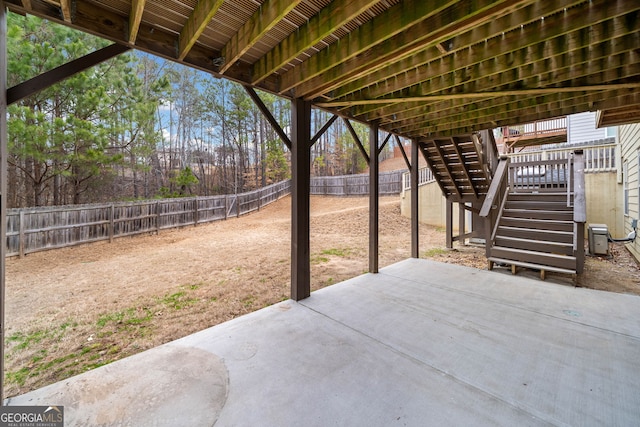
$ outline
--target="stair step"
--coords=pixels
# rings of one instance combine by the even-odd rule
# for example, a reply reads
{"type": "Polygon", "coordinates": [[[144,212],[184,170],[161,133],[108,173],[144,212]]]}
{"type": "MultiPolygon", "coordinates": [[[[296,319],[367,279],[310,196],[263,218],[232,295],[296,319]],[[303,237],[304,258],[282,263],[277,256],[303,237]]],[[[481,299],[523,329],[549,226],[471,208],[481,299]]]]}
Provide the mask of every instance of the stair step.
{"type": "Polygon", "coordinates": [[[543,230],[563,231],[568,232],[573,232],[574,222],[572,221],[551,220],[522,218],[515,218],[501,217],[499,226],[505,226],[543,230]]]}
{"type": "Polygon", "coordinates": [[[576,271],[576,258],[572,256],[546,253],[533,251],[529,250],[510,248],[499,246],[493,246],[490,251],[490,258],[493,257],[511,261],[512,264],[515,261],[539,265],[540,266],[551,267],[576,271]]]}
{"type": "Polygon", "coordinates": [[[514,201],[528,201],[530,200],[550,202],[562,202],[566,203],[567,199],[567,192],[542,192],[538,193],[530,192],[510,192],[507,199],[514,201]]]}
{"type": "Polygon", "coordinates": [[[503,226],[499,226],[496,234],[505,237],[510,237],[534,240],[538,240],[551,242],[568,243],[573,243],[573,232],[550,230],[540,230],[527,228],[503,226]]]}
{"type": "Polygon", "coordinates": [[[541,265],[533,263],[524,262],[504,259],[495,257],[489,257],[488,260],[496,263],[500,263],[510,265],[515,265],[536,270],[542,270],[555,272],[559,273],[570,274],[576,274],[575,269],[571,269],[559,268],[541,265]]]}
{"type": "Polygon", "coordinates": [[[552,201],[547,201],[525,200],[519,201],[520,200],[513,201],[508,199],[505,205],[505,209],[535,210],[560,211],[573,211],[573,207],[567,207],[566,200],[562,202],[552,201]]]}
{"type": "Polygon", "coordinates": [[[548,241],[517,238],[497,235],[495,239],[495,244],[498,246],[541,252],[568,255],[573,255],[573,243],[552,242],[548,241]]]}
{"type": "Polygon", "coordinates": [[[502,217],[517,218],[540,219],[568,221],[573,221],[573,210],[539,210],[523,209],[505,208],[502,217]]]}

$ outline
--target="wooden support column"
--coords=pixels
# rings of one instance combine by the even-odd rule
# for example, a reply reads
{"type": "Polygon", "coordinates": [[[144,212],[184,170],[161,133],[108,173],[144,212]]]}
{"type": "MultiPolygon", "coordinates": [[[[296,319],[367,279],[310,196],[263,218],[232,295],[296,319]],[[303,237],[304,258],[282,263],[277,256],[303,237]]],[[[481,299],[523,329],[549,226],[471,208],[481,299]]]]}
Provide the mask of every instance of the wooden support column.
{"type": "Polygon", "coordinates": [[[458,243],[461,247],[465,244],[466,224],[466,213],[463,202],[458,202],[459,208],[458,214],[459,216],[459,226],[458,243]]]}
{"type": "Polygon", "coordinates": [[[411,258],[419,258],[419,199],[418,194],[419,190],[418,185],[419,180],[418,175],[419,160],[418,157],[418,148],[419,144],[417,140],[412,140],[411,147],[411,161],[410,168],[411,190],[411,258]]]}
{"type": "Polygon", "coordinates": [[[378,273],[379,249],[379,152],[378,148],[379,142],[379,123],[373,122],[370,126],[370,133],[369,138],[370,146],[369,155],[370,159],[369,166],[369,255],[369,273],[378,273]]]}
{"type": "Polygon", "coordinates": [[[449,249],[453,248],[453,202],[447,199],[446,202],[446,247],[449,249]]]}
{"type": "Polygon", "coordinates": [[[310,102],[295,98],[292,102],[292,196],[291,207],[292,211],[291,226],[291,298],[296,301],[301,300],[310,296],[310,160],[311,106],[310,102]]]}
{"type": "Polygon", "coordinates": [[[5,278],[7,219],[6,220],[7,178],[7,165],[8,145],[7,122],[7,11],[3,2],[0,6],[0,340],[0,405],[4,405],[4,393],[5,353],[4,349],[5,339],[5,278]]]}

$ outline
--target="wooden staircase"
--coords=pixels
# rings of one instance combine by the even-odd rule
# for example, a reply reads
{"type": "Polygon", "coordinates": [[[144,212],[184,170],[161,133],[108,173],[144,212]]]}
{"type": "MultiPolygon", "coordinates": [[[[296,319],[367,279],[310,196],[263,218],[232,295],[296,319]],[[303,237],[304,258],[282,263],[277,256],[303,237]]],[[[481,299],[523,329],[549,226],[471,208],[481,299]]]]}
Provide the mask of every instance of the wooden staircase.
{"type": "Polygon", "coordinates": [[[510,163],[508,158],[501,159],[479,215],[486,219],[486,253],[490,270],[495,264],[510,265],[514,275],[519,267],[539,270],[543,281],[547,271],[576,275],[582,272],[584,261],[584,224],[586,220],[586,211],[584,189],[584,164],[581,152],[576,152],[571,159],[555,161],[544,161],[532,163],[510,163]]]}
{"type": "Polygon", "coordinates": [[[573,206],[567,207],[567,193],[509,193],[505,205],[502,215],[499,219],[493,244],[489,249],[489,269],[493,268],[494,263],[510,265],[514,274],[518,266],[539,270],[543,280],[547,271],[569,274],[577,274],[577,259],[574,253],[574,235],[573,206]]]}
{"type": "Polygon", "coordinates": [[[450,202],[482,202],[490,184],[491,176],[491,156],[497,152],[491,133],[475,133],[465,135],[427,140],[419,143],[420,150],[427,164],[431,170],[443,194],[450,202]]]}

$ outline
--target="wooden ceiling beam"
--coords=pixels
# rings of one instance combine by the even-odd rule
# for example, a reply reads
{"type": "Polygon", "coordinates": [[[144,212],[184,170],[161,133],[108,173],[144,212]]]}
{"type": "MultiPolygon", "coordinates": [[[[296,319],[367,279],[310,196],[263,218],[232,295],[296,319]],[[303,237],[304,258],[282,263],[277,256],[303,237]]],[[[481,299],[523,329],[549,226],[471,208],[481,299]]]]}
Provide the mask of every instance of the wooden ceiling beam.
{"type": "Polygon", "coordinates": [[[180,33],[177,59],[182,60],[185,58],[207,26],[224,2],[224,0],[199,0],[180,33]]]}
{"type": "MultiPolygon", "coordinates": [[[[640,96],[636,93],[631,94],[592,103],[582,104],[571,104],[561,109],[555,110],[556,109],[529,115],[512,115],[505,119],[501,118],[497,121],[488,121],[483,123],[479,123],[475,126],[471,127],[468,126],[454,127],[447,129],[437,129],[438,136],[447,136],[467,134],[482,129],[493,129],[499,127],[511,125],[514,123],[528,123],[560,116],[564,114],[574,114],[588,111],[603,110],[621,105],[636,106],[640,109],[640,96]],[[550,113],[554,117],[548,117],[550,113]]],[[[428,135],[423,128],[419,130],[414,137],[428,135]]]]}
{"type": "MultiPolygon", "coordinates": [[[[388,94],[387,89],[377,86],[363,92],[356,98],[350,96],[346,99],[380,99],[418,94],[461,92],[467,87],[473,84],[475,91],[503,86],[508,83],[518,82],[544,72],[549,78],[549,84],[557,81],[553,73],[548,74],[548,70],[567,69],[576,64],[584,64],[575,71],[579,72],[583,67],[593,73],[598,71],[591,62],[595,59],[635,50],[640,40],[640,22],[632,21],[638,30],[629,32],[625,17],[618,17],[612,21],[605,21],[588,28],[582,28],[570,34],[558,35],[554,38],[543,41],[537,45],[525,47],[516,51],[490,53],[486,50],[481,53],[476,50],[469,50],[457,55],[459,63],[466,66],[453,70],[451,64],[440,60],[428,69],[432,77],[414,86],[388,94]],[[507,63],[517,63],[517,67],[507,68],[507,63]]],[[[367,114],[376,108],[362,107],[351,112],[356,116],[367,114]]],[[[398,78],[395,83],[399,87],[405,86],[405,80],[398,78]]]]}
{"type": "Polygon", "coordinates": [[[314,46],[363,13],[380,0],[334,0],[295,32],[291,34],[274,48],[268,52],[254,64],[252,80],[253,84],[257,84],[261,82],[268,76],[295,59],[298,55],[314,46]]]}
{"type": "Polygon", "coordinates": [[[259,7],[259,9],[232,37],[222,50],[222,54],[225,62],[219,69],[220,74],[225,72],[234,64],[266,34],[289,14],[302,0],[268,0],[259,7]]]}
{"type": "Polygon", "coordinates": [[[515,8],[521,7],[533,0],[462,0],[416,24],[402,33],[393,36],[373,46],[367,55],[358,55],[343,61],[339,56],[330,69],[324,70],[322,74],[295,86],[296,96],[303,96],[308,99],[313,99],[336,88],[378,69],[383,69],[407,56],[411,56],[429,47],[434,48],[439,42],[445,42],[483,22],[511,12],[515,8]]]}
{"type": "MultiPolygon", "coordinates": [[[[588,62],[573,64],[569,67],[549,71],[549,77],[545,74],[539,76],[542,81],[553,81],[560,86],[576,88],[583,84],[604,81],[608,81],[615,84],[626,79],[637,77],[640,73],[640,63],[634,60],[635,53],[631,51],[622,52],[614,55],[611,51],[604,49],[602,58],[586,58],[588,62]],[[603,72],[594,71],[603,69],[597,61],[606,61],[610,68],[603,72]]],[[[485,108],[498,108],[501,104],[501,99],[474,100],[461,97],[458,99],[425,104],[417,102],[398,103],[382,107],[368,115],[384,121],[392,121],[396,117],[401,116],[405,119],[415,117],[433,116],[445,121],[449,115],[461,112],[485,108]]],[[[486,84],[491,85],[493,81],[490,77],[486,84]]],[[[609,85],[604,85],[604,89],[613,87],[609,85]]],[[[527,78],[523,77],[525,83],[527,78]]],[[[519,93],[524,95],[524,91],[519,93]]]]}
{"type": "Polygon", "coordinates": [[[468,120],[462,113],[457,121],[454,115],[447,122],[426,118],[419,120],[397,121],[390,123],[382,123],[383,129],[390,128],[399,133],[413,135],[447,135],[464,133],[516,123],[524,123],[587,111],[597,110],[599,105],[603,105],[609,108],[617,102],[621,102],[631,96],[631,101],[635,102],[633,97],[640,98],[640,92],[631,90],[612,90],[589,94],[552,94],[541,97],[537,97],[522,99],[513,99],[511,103],[505,104],[499,109],[492,111],[488,108],[485,115],[478,115],[475,120],[468,120]]]}
{"type": "MultiPolygon", "coordinates": [[[[222,56],[220,52],[197,45],[193,46],[185,58],[180,62],[176,57],[177,36],[152,25],[141,23],[136,39],[135,48],[161,57],[168,60],[182,63],[219,77],[218,67],[213,64],[212,59],[222,56]]],[[[82,2],[75,3],[75,14],[73,26],[87,32],[118,43],[128,44],[129,36],[128,29],[129,21],[127,17],[118,14],[109,9],[102,8],[96,3],[82,2]]],[[[42,1],[32,1],[32,9],[26,10],[22,5],[21,0],[9,0],[4,3],[12,12],[23,14],[27,13],[60,24],[69,25],[60,18],[59,8],[42,1]]],[[[249,84],[251,75],[249,66],[234,67],[225,73],[225,77],[243,84],[249,84]]],[[[276,93],[277,78],[270,76],[261,83],[260,88],[271,93],[276,93]]]]}
{"type": "MultiPolygon", "coordinates": [[[[436,117],[426,116],[407,119],[401,118],[389,123],[397,128],[401,132],[425,128],[430,128],[435,131],[440,130],[449,123],[451,128],[462,127],[477,127],[477,123],[498,122],[503,117],[507,117],[516,111],[520,114],[526,114],[531,115],[545,112],[548,108],[559,109],[570,106],[571,103],[582,104],[592,103],[607,97],[621,95],[622,91],[613,90],[594,93],[565,93],[549,94],[544,96],[519,98],[509,97],[504,100],[500,99],[501,105],[495,108],[489,107],[471,112],[464,112],[453,114],[444,120],[436,117]]],[[[511,121],[510,124],[522,122],[511,121]]]]}
{"type": "MultiPolygon", "coordinates": [[[[513,69],[512,63],[520,66],[543,61],[547,58],[589,47],[597,43],[626,35],[637,35],[640,28],[638,20],[628,20],[625,15],[608,18],[606,6],[601,4],[597,10],[592,10],[600,22],[595,24],[582,16],[586,13],[576,13],[566,17],[570,23],[561,19],[554,21],[549,17],[544,23],[540,21],[529,32],[532,36],[524,37],[516,31],[473,48],[459,52],[448,58],[443,58],[418,69],[409,71],[402,76],[393,80],[393,89],[387,85],[377,85],[359,92],[357,98],[372,99],[434,93],[441,91],[449,91],[457,84],[474,81],[485,76],[495,76],[501,73],[508,75],[513,69]],[[482,71],[474,70],[475,65],[482,66],[482,71]],[[629,25],[636,27],[630,30],[629,25]]],[[[502,84],[494,78],[491,88],[502,84]]],[[[365,114],[368,109],[359,109],[358,114],[365,114]]],[[[635,11],[639,8],[640,4],[634,3],[635,11]]],[[[591,53],[588,49],[583,55],[591,53]]]]}
{"type": "Polygon", "coordinates": [[[64,21],[68,23],[72,23],[72,7],[71,0],[60,0],[60,7],[62,15],[64,21]]]}
{"type": "MultiPolygon", "coordinates": [[[[533,78],[538,85],[544,82],[554,82],[554,84],[566,87],[599,82],[597,78],[601,76],[600,70],[604,68],[597,62],[604,61],[608,63],[607,74],[615,73],[609,76],[608,81],[614,82],[621,77],[635,75],[639,64],[634,60],[635,54],[631,49],[620,52],[607,49],[603,49],[600,57],[588,58],[581,58],[586,62],[558,60],[558,64],[571,64],[560,68],[549,67],[549,71],[535,75],[540,66],[531,65],[531,71],[518,71],[509,74],[515,76],[519,76],[522,80],[516,78],[508,82],[508,87],[516,87],[521,80],[530,87],[529,81],[533,78]]],[[[392,104],[388,107],[379,108],[368,114],[364,112],[364,116],[372,116],[379,119],[385,119],[401,113],[406,115],[409,111],[414,111],[414,115],[423,115],[430,112],[443,113],[452,108],[462,109],[467,108],[469,104],[463,100],[429,104],[429,110],[425,110],[419,103],[409,103],[402,105],[392,104]]],[[[478,82],[478,86],[490,88],[494,83],[494,77],[486,76],[478,82]]],[[[356,107],[351,112],[361,114],[356,107]]],[[[606,43],[607,46],[614,46],[614,43],[606,43]]],[[[597,44],[592,51],[599,50],[597,44]]],[[[545,66],[546,61],[539,65],[545,66]]]]}
{"type": "MultiPolygon", "coordinates": [[[[447,55],[452,55],[462,49],[466,49],[480,41],[487,40],[510,31],[523,25],[527,25],[543,16],[549,16],[584,0],[575,0],[571,2],[535,2],[506,15],[489,21],[458,35],[453,39],[448,52],[437,51],[432,48],[427,48],[409,57],[401,59],[390,64],[385,68],[380,69],[337,88],[332,93],[332,98],[341,98],[372,85],[383,85],[388,84],[396,79],[402,79],[404,74],[408,71],[424,65],[435,60],[440,60],[447,55]]],[[[418,83],[414,81],[408,85],[418,83]]]]}
{"type": "Polygon", "coordinates": [[[335,66],[340,61],[345,61],[357,55],[363,54],[377,44],[402,32],[425,19],[456,3],[451,0],[435,0],[430,2],[420,1],[402,2],[392,7],[380,15],[365,23],[349,34],[349,36],[330,45],[293,69],[288,71],[282,75],[281,91],[287,91],[298,85],[323,73],[335,66]]]}
{"type": "Polygon", "coordinates": [[[130,15],[129,16],[129,25],[128,42],[131,44],[135,44],[141,22],[146,0],[133,0],[132,2],[130,15]]]}

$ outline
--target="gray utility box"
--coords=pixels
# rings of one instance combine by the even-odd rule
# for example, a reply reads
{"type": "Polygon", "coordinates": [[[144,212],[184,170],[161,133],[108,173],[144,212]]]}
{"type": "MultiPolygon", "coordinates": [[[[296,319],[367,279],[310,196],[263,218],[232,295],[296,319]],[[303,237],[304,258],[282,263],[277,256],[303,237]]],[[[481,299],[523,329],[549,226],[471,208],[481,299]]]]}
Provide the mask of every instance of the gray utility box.
{"type": "Polygon", "coordinates": [[[606,224],[588,224],[588,237],[589,255],[609,255],[608,234],[608,228],[606,224]]]}

